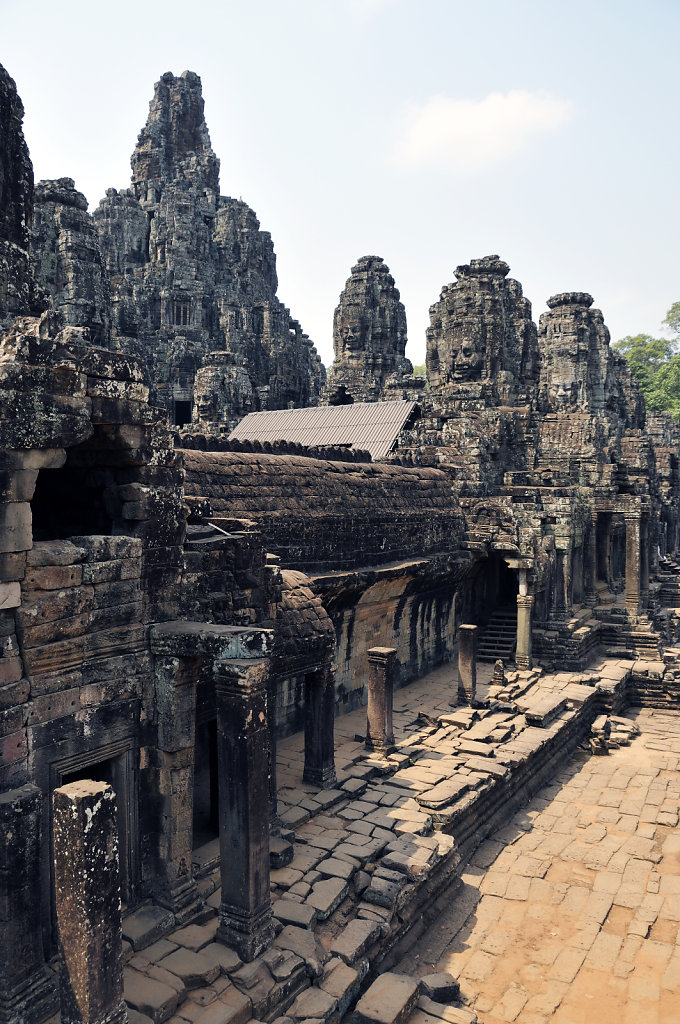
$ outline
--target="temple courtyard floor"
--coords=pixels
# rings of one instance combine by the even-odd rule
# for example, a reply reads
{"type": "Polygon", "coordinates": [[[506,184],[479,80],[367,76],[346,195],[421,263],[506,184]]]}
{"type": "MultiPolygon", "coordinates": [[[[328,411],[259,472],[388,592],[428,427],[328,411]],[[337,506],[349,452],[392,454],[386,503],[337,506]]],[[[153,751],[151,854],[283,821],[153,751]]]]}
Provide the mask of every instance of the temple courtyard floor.
{"type": "Polygon", "coordinates": [[[583,723],[624,691],[633,669],[652,680],[664,678],[664,663],[604,659],[585,672],[520,673],[502,693],[482,665],[477,695],[490,699],[478,712],[456,706],[455,670],[450,665],[394,693],[395,748],[385,759],[364,750],[365,708],[336,718],[335,742],[338,783],[332,791],[316,790],[302,781],[304,738],[299,733],[278,743],[278,810],[295,853],[291,862],[271,872],[276,935],[273,948],[248,965],[214,940],[220,901],[218,839],[194,852],[194,867],[207,911],[199,923],[173,930],[154,916],[163,911],[144,907],[123,923],[129,949],[124,990],[134,1024],[162,1024],[243,1024],[250,1019],[335,1024],[352,1006],[373,975],[392,970],[418,978],[446,971],[460,983],[461,998],[444,1007],[421,998],[409,1024],[493,1024],[513,1020],[525,1024],[678,1024],[680,1020],[680,713],[648,709],[623,712],[635,735],[601,757],[585,751],[583,723]]]}

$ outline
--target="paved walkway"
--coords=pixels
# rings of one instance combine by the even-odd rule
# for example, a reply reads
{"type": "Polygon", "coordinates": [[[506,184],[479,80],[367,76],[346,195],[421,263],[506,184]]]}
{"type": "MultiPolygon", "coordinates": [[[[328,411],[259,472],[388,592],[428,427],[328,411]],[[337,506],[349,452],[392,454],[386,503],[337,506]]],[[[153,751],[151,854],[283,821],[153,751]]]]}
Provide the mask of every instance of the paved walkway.
{"type": "MultiPolygon", "coordinates": [[[[278,931],[273,947],[249,965],[214,940],[220,899],[216,840],[205,854],[198,888],[208,903],[203,923],[174,930],[163,908],[142,908],[125,921],[124,932],[136,950],[125,971],[125,997],[131,1007],[157,1024],[244,1024],[251,1017],[262,1020],[282,1005],[293,1021],[332,1020],[354,1002],[382,936],[397,942],[406,923],[421,915],[423,892],[434,898],[458,872],[452,836],[475,826],[475,815],[493,811],[505,783],[515,779],[522,793],[524,764],[547,764],[578,717],[593,707],[597,687],[605,698],[631,673],[632,662],[608,658],[585,673],[512,673],[501,686],[490,682],[491,667],[481,666],[478,694],[491,700],[480,712],[451,706],[457,691],[454,666],[447,666],[394,694],[395,751],[386,759],[367,755],[362,740],[367,717],[363,708],[336,720],[337,789],[320,792],[302,782],[303,735],[282,740],[278,749],[279,811],[295,840],[293,861],[271,873],[273,909],[278,931]]],[[[633,1024],[680,1021],[674,1002],[680,998],[680,953],[674,952],[680,914],[678,803],[680,747],[680,717],[645,713],[643,738],[607,757],[582,758],[561,771],[553,784],[477,851],[456,894],[403,969],[420,977],[437,967],[460,977],[468,1003],[484,1024],[510,1020],[633,1024]]],[[[639,663],[639,671],[663,675],[663,663],[639,663]]]]}
{"type": "Polygon", "coordinates": [[[678,814],[680,794],[680,715],[643,711],[630,716],[642,728],[642,735],[604,758],[579,755],[519,814],[477,850],[463,876],[463,885],[452,911],[443,915],[400,969],[418,975],[447,970],[460,980],[463,993],[483,1024],[518,1020],[522,1024],[677,1024],[680,1019],[680,833],[678,814]]]}

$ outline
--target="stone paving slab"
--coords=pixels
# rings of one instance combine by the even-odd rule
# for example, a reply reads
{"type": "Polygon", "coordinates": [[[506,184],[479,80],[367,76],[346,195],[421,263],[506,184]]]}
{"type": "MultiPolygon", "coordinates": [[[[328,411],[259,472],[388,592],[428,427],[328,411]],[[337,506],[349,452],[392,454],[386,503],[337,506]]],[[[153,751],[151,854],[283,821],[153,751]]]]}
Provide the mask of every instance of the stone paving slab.
{"type": "Polygon", "coordinates": [[[418,950],[406,957],[398,969],[419,975],[439,969],[459,978],[463,996],[483,1024],[515,1020],[529,1024],[676,1024],[680,1019],[680,887],[676,882],[680,869],[680,828],[644,819],[650,790],[658,808],[668,799],[680,800],[680,776],[668,740],[680,732],[680,714],[640,711],[634,714],[643,734],[604,758],[576,756],[521,814],[516,815],[502,832],[517,835],[510,847],[495,838],[480,848],[463,876],[464,887],[470,891],[472,911],[465,924],[448,933],[446,913],[420,940],[418,950]],[[639,792],[638,815],[621,813],[611,805],[616,793],[632,801],[639,792]],[[604,865],[593,864],[592,853],[605,849],[604,865]]]}

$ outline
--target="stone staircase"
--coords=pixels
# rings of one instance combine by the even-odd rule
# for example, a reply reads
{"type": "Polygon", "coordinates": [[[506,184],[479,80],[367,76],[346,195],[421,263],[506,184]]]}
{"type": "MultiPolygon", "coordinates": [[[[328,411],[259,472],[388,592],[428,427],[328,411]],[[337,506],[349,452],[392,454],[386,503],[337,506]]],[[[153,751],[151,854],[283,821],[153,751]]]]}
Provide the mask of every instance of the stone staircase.
{"type": "Polygon", "coordinates": [[[513,661],[516,643],[517,615],[516,605],[512,604],[497,609],[487,623],[480,631],[480,637],[478,645],[478,661],[493,662],[501,658],[505,663],[513,661]]]}

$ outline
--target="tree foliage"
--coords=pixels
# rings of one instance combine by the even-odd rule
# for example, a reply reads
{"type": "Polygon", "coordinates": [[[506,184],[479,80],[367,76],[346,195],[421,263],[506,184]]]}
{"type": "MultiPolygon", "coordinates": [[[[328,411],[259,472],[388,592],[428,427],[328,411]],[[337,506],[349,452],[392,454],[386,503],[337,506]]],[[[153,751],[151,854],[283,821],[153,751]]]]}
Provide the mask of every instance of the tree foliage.
{"type": "Polygon", "coordinates": [[[652,411],[667,411],[675,418],[680,419],[680,301],[672,305],[661,324],[673,335],[669,338],[656,338],[642,334],[624,337],[612,346],[625,358],[631,370],[638,380],[647,408],[652,411]]]}

